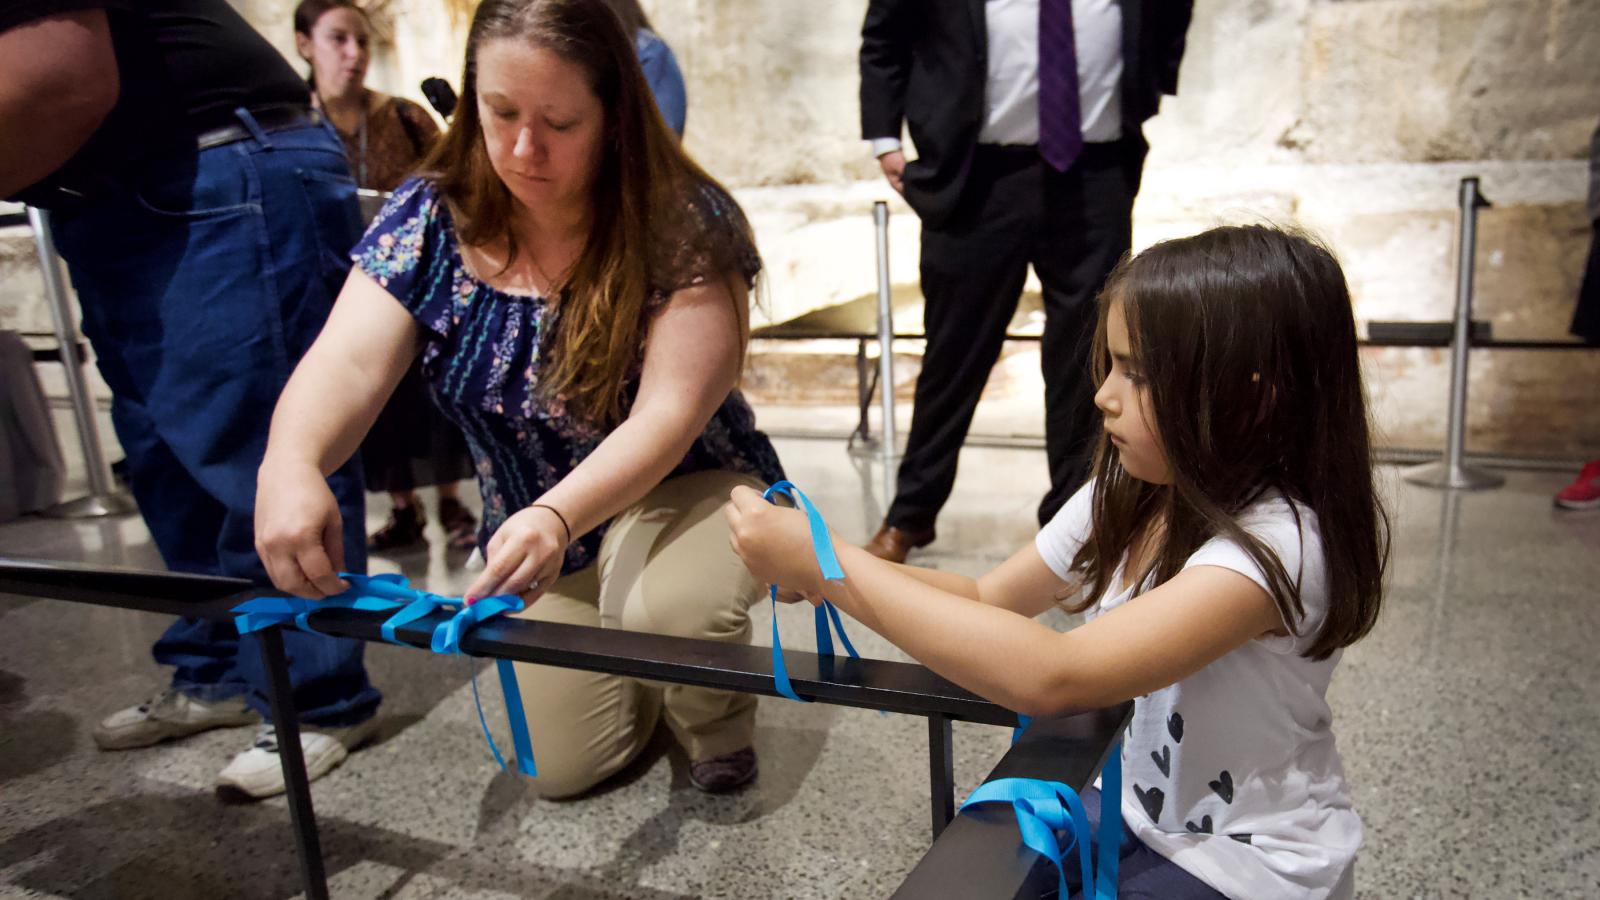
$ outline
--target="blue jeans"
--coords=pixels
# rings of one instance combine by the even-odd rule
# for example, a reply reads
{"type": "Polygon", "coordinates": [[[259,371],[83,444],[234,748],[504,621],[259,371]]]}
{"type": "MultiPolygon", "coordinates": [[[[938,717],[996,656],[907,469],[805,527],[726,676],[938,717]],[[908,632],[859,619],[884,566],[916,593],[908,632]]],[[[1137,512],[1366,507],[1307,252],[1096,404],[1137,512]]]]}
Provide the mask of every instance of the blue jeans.
{"type": "MultiPolygon", "coordinates": [[[[263,458],[271,413],[291,371],[322,327],[351,264],[345,254],[360,236],[361,224],[342,146],[327,126],[306,126],[264,133],[243,109],[238,118],[255,136],[197,153],[181,153],[143,165],[127,184],[54,216],[54,235],[82,304],[83,325],[113,396],[112,419],[127,458],[129,483],[165,563],[175,571],[269,580],[254,549],[255,474],[263,458]]],[[[153,647],[157,663],[175,666],[172,687],[207,701],[241,695],[269,721],[268,682],[254,635],[241,639],[231,623],[180,618],[153,647]]],[[[381,699],[363,669],[361,642],[286,630],[284,636],[296,708],[304,722],[327,726],[352,725],[373,715],[381,699]]],[[[328,480],[343,517],[345,570],[365,572],[364,499],[358,460],[351,460],[328,480]]]]}

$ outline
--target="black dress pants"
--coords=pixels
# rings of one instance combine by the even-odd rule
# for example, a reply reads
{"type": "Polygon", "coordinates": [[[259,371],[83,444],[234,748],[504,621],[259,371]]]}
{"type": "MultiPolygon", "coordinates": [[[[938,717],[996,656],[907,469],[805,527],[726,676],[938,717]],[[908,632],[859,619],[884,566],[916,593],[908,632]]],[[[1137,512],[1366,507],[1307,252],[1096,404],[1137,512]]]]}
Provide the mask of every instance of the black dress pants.
{"type": "Polygon", "coordinates": [[[1590,345],[1600,346],[1600,219],[1592,223],[1591,243],[1580,288],[1577,306],[1570,328],[1571,333],[1583,339],[1590,345]]]}
{"type": "Polygon", "coordinates": [[[1017,307],[1030,263],[1042,282],[1046,323],[1042,346],[1047,453],[1052,484],[1038,511],[1041,524],[1049,520],[1086,478],[1100,425],[1092,401],[1095,388],[1089,371],[1089,352],[1097,317],[1096,298],[1113,266],[1130,250],[1132,208],[1147,147],[1141,135],[1111,143],[1087,145],[1080,159],[1064,174],[1047,166],[1032,147],[979,146],[958,213],[940,227],[923,226],[920,265],[928,342],[916,388],[912,423],[887,524],[914,531],[931,527],[952,489],[961,449],[981,393],[1017,307]]]}

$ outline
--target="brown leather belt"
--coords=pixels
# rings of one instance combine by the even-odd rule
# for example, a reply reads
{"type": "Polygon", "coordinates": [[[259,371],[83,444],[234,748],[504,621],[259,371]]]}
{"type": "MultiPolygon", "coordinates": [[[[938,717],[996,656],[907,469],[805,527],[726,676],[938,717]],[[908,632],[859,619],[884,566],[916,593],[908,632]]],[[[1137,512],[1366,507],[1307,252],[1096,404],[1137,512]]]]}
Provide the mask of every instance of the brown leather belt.
{"type": "MultiPolygon", "coordinates": [[[[318,124],[323,120],[320,113],[305,106],[289,105],[252,108],[249,113],[264,133],[268,133],[318,124]]],[[[240,122],[200,132],[195,139],[197,149],[202,151],[229,144],[252,137],[252,131],[240,122]]]]}

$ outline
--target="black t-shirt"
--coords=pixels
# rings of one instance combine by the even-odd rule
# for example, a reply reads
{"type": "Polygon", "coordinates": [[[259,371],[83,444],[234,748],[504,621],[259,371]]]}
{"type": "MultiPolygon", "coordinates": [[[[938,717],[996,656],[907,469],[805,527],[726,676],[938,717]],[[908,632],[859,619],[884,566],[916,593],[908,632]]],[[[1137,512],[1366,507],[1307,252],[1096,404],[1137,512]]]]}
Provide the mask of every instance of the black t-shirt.
{"type": "Polygon", "coordinates": [[[115,177],[131,164],[163,149],[182,146],[189,137],[236,121],[231,113],[237,107],[309,103],[308,86],[276,49],[255,31],[225,0],[0,0],[0,32],[49,15],[99,8],[106,10],[122,86],[117,104],[83,148],[46,182],[68,182],[74,179],[115,177]]]}

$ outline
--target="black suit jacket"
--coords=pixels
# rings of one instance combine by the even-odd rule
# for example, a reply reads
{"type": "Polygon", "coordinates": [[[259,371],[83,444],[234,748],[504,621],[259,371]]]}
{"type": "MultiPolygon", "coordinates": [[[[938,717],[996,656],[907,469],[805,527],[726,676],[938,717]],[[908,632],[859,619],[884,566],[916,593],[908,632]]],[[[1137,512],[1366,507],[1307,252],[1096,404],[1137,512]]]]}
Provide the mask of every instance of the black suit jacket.
{"type": "MultiPolygon", "coordinates": [[[[926,224],[938,226],[953,214],[960,200],[983,121],[987,64],[986,0],[870,0],[862,30],[860,102],[863,138],[899,137],[904,121],[919,156],[905,167],[904,196],[926,224]]],[[[1186,32],[1192,13],[1192,0],[1119,0],[1123,19],[1123,65],[1121,107],[1124,135],[1139,135],[1142,123],[1157,112],[1162,94],[1175,94],[1186,32]]]]}

